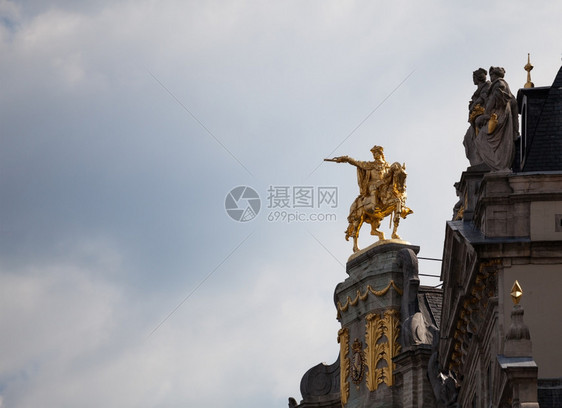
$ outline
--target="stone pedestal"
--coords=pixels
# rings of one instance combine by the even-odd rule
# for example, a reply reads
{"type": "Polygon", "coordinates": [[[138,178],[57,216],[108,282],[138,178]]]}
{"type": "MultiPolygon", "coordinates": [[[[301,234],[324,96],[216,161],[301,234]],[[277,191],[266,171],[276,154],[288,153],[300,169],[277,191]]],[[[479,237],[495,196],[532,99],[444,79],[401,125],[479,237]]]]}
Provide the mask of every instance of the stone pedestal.
{"type": "Polygon", "coordinates": [[[532,346],[529,329],[525,324],[523,320],[524,312],[522,306],[517,304],[513,308],[511,315],[511,324],[507,334],[504,349],[504,355],[497,356],[502,371],[506,374],[509,383],[507,394],[511,395],[511,399],[515,408],[539,408],[538,399],[538,368],[536,363],[532,357],[532,346]]]}
{"type": "Polygon", "coordinates": [[[400,353],[400,315],[403,281],[403,272],[397,261],[397,254],[401,249],[408,248],[418,253],[420,248],[409,244],[389,241],[372,246],[355,255],[348,261],[346,269],[349,276],[345,281],[337,285],[334,298],[342,327],[338,334],[338,339],[340,346],[340,391],[343,408],[375,407],[402,407],[402,398],[395,385],[395,365],[391,359],[400,353]]]}
{"type": "Polygon", "coordinates": [[[509,388],[506,393],[511,396],[514,408],[539,408],[538,399],[537,378],[538,368],[532,357],[507,357],[502,355],[498,355],[498,362],[502,370],[507,376],[509,388]]]}
{"type": "Polygon", "coordinates": [[[480,185],[485,174],[489,173],[490,169],[485,165],[481,164],[476,166],[469,167],[466,171],[462,173],[460,182],[456,184],[457,194],[459,197],[459,202],[455,208],[454,219],[462,219],[467,222],[473,220],[474,214],[476,207],[480,185]]]}

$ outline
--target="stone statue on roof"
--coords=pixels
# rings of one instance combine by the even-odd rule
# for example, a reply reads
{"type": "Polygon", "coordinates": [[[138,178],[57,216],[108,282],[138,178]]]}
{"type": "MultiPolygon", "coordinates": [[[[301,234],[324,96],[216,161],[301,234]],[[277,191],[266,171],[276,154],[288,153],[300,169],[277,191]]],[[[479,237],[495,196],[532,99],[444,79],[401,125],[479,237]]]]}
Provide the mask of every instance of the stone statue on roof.
{"type": "Polygon", "coordinates": [[[483,161],[479,154],[475,145],[475,140],[477,132],[475,124],[475,119],[480,115],[484,113],[484,108],[485,102],[490,86],[490,81],[487,80],[487,71],[483,68],[473,71],[473,81],[477,88],[469,102],[469,111],[468,120],[470,125],[465,135],[463,143],[465,147],[465,152],[471,166],[477,165],[483,162],[483,161]]]}
{"type": "Polygon", "coordinates": [[[472,166],[484,163],[493,171],[500,171],[509,170],[513,162],[515,151],[515,142],[519,136],[518,115],[517,102],[504,78],[505,70],[500,67],[490,67],[489,71],[490,77],[490,83],[485,80],[485,71],[481,68],[473,73],[474,81],[477,89],[469,105],[469,118],[470,126],[465,136],[464,143],[467,157],[472,166]]]}

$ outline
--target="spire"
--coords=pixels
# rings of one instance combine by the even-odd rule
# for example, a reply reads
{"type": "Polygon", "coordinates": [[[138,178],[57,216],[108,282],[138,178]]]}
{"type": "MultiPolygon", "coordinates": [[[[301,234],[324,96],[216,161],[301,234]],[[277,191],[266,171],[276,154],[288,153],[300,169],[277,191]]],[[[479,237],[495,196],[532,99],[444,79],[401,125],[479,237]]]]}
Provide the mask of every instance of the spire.
{"type": "Polygon", "coordinates": [[[506,336],[503,355],[498,355],[498,360],[503,371],[507,376],[508,380],[506,388],[511,388],[512,402],[509,406],[518,407],[539,408],[537,386],[538,367],[532,356],[532,345],[528,328],[523,321],[523,307],[519,304],[523,291],[517,279],[512,287],[511,294],[512,298],[515,304],[511,313],[511,324],[506,336]]]}
{"type": "Polygon", "coordinates": [[[534,68],[532,64],[530,62],[530,53],[528,53],[528,61],[524,68],[527,72],[527,81],[524,85],[524,88],[534,88],[534,84],[531,82],[531,78],[530,71],[534,68]]]}
{"type": "Polygon", "coordinates": [[[523,292],[520,285],[516,279],[511,291],[511,296],[514,303],[514,306],[511,313],[511,324],[507,332],[504,353],[508,357],[518,357],[523,356],[530,357],[532,348],[529,329],[525,324],[523,320],[524,311],[522,306],[519,303],[523,292]]]}
{"type": "Polygon", "coordinates": [[[523,293],[522,289],[518,281],[516,279],[513,285],[512,290],[510,294],[515,305],[517,305],[519,302],[523,293]]]}

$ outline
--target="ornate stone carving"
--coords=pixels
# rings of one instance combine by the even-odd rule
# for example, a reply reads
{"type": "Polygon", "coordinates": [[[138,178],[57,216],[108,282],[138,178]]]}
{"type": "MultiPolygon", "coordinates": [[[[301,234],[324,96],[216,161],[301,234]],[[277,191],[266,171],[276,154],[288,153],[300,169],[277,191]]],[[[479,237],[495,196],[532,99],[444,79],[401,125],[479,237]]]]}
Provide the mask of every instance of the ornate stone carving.
{"type": "Polygon", "coordinates": [[[332,401],[336,398],[339,402],[340,396],[340,359],[338,358],[335,363],[328,365],[324,363],[321,363],[309,369],[304,375],[301,380],[300,387],[301,394],[304,402],[310,403],[312,401],[325,403],[332,401]]]}
{"type": "Polygon", "coordinates": [[[389,387],[394,384],[393,376],[394,368],[392,358],[398,354],[400,350],[399,337],[400,332],[399,328],[400,322],[398,310],[389,309],[384,312],[382,316],[376,313],[369,314],[366,318],[367,323],[366,328],[366,344],[365,357],[367,369],[368,369],[366,378],[367,386],[370,391],[375,391],[380,384],[384,383],[389,387]]]}
{"type": "Polygon", "coordinates": [[[399,294],[402,295],[402,290],[397,286],[393,280],[391,280],[388,285],[384,288],[378,291],[372,288],[371,285],[368,285],[364,294],[362,294],[360,290],[357,290],[355,299],[352,299],[348,296],[344,305],[343,306],[339,300],[337,304],[338,312],[343,312],[347,311],[350,306],[355,306],[358,304],[359,300],[363,301],[367,300],[369,294],[372,294],[376,296],[384,296],[388,292],[391,287],[399,294]]]}
{"type": "Polygon", "coordinates": [[[349,225],[346,231],[346,240],[353,237],[353,252],[359,252],[357,241],[362,224],[367,221],[371,226],[371,235],[377,235],[381,241],[385,239],[384,233],[378,229],[383,219],[392,214],[393,229],[392,234],[392,239],[400,239],[397,233],[400,218],[405,218],[414,211],[405,206],[406,194],[406,174],[405,165],[396,162],[391,165],[385,159],[382,146],[374,146],[371,150],[375,161],[359,161],[347,156],[342,156],[324,160],[340,163],[348,163],[357,167],[358,181],[360,193],[351,206],[348,218],[349,225]]]}
{"type": "Polygon", "coordinates": [[[365,363],[364,359],[362,342],[357,339],[355,339],[352,346],[351,369],[351,379],[354,384],[358,386],[361,382],[363,378],[365,369],[365,363]]]}
{"type": "Polygon", "coordinates": [[[489,299],[497,295],[497,270],[501,265],[501,260],[497,259],[493,259],[486,262],[480,263],[479,269],[473,282],[470,286],[470,291],[465,298],[456,320],[456,326],[453,336],[453,350],[448,368],[449,370],[458,372],[460,368],[464,365],[468,348],[470,343],[470,335],[477,332],[484,321],[484,316],[488,307],[489,299]]]}

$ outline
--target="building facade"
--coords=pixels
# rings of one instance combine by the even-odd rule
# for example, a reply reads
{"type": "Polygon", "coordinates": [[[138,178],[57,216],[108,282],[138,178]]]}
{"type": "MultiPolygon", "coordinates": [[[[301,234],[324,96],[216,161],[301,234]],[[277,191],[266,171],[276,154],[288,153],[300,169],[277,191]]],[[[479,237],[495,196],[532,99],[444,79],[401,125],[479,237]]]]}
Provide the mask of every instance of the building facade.
{"type": "Polygon", "coordinates": [[[339,358],[331,365],[318,365],[307,372],[301,382],[302,401],[290,399],[289,406],[294,408],[325,407],[466,407],[475,408],[504,407],[562,407],[562,349],[557,343],[562,336],[562,325],[559,320],[562,292],[562,67],[551,86],[533,88],[529,82],[513,96],[503,78],[503,69],[492,66],[488,82],[480,70],[474,72],[477,88],[469,112],[471,124],[464,141],[471,164],[455,185],[459,200],[453,211],[453,219],[446,224],[441,277],[443,289],[419,287],[417,257],[418,247],[401,243],[380,243],[347,261],[348,278],[335,288],[335,302],[341,327],[338,337],[340,347],[339,358]]]}

